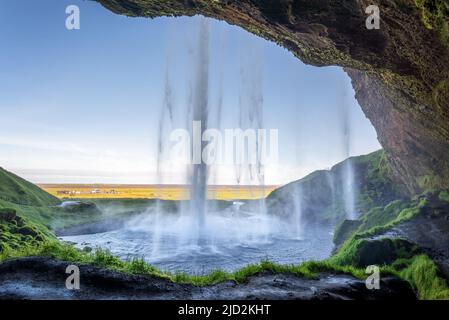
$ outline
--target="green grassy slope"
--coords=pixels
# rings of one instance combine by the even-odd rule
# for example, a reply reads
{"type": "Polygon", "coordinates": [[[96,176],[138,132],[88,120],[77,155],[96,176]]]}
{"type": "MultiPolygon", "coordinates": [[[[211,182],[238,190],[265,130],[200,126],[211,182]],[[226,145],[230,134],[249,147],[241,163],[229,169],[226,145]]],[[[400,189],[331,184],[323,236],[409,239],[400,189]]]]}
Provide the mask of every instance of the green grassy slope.
{"type": "Polygon", "coordinates": [[[45,235],[42,231],[46,228],[36,226],[27,219],[18,216],[16,210],[8,208],[0,208],[0,253],[4,253],[6,251],[20,249],[24,247],[33,247],[39,245],[42,241],[50,239],[50,236],[45,235]]]}
{"type": "Polygon", "coordinates": [[[60,200],[44,191],[35,185],[23,179],[12,173],[0,168],[0,200],[20,205],[35,206],[42,207],[60,204],[60,200]]]}
{"type": "Polygon", "coordinates": [[[56,215],[56,206],[61,203],[59,199],[49,194],[35,185],[12,173],[0,168],[0,209],[3,212],[14,212],[18,219],[0,219],[0,223],[3,228],[3,240],[6,241],[6,231],[11,232],[16,230],[15,226],[10,224],[15,224],[19,221],[24,224],[33,223],[39,231],[47,235],[51,235],[50,231],[52,222],[56,215]]]}
{"type": "MultiPolygon", "coordinates": [[[[0,167],[0,210],[14,211],[18,218],[26,224],[31,224],[41,232],[50,237],[54,237],[53,231],[69,226],[94,221],[101,218],[101,215],[94,205],[90,210],[69,210],[69,208],[62,208],[58,206],[61,202],[59,199],[48,193],[32,183],[0,167]]],[[[0,219],[0,224],[3,224],[3,231],[7,230],[12,231],[16,230],[14,226],[6,226],[6,223],[11,224],[16,220],[4,219],[0,219]]],[[[3,239],[5,241],[6,235],[3,239]]]]}

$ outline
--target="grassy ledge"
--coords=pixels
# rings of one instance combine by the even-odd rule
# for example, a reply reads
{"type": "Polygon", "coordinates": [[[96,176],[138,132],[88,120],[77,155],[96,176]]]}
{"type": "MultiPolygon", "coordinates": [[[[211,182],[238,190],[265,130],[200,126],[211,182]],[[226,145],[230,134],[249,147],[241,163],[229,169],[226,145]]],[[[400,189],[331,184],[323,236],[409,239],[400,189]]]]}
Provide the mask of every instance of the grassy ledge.
{"type": "Polygon", "coordinates": [[[425,211],[429,203],[429,198],[437,198],[441,201],[449,202],[449,191],[442,191],[428,194],[417,197],[409,202],[401,201],[394,201],[383,208],[377,207],[370,210],[356,223],[342,225],[336,233],[340,233],[340,238],[347,236],[347,238],[342,244],[339,249],[329,260],[333,265],[348,265],[361,267],[369,262],[367,258],[379,261],[389,261],[382,266],[383,273],[394,275],[410,283],[417,294],[418,298],[424,300],[431,300],[440,299],[449,300],[449,288],[447,282],[440,276],[438,268],[431,258],[421,252],[419,248],[401,239],[377,237],[398,224],[412,219],[425,211]]]}
{"type": "MultiPolygon", "coordinates": [[[[37,246],[23,246],[19,249],[14,250],[10,249],[3,250],[0,254],[0,262],[10,259],[28,256],[35,256],[46,257],[83,265],[92,265],[110,270],[132,274],[149,276],[164,279],[178,283],[200,286],[206,286],[228,281],[233,281],[239,284],[244,283],[248,277],[264,272],[291,274],[300,277],[311,279],[316,278],[321,273],[327,272],[351,275],[362,280],[366,278],[365,270],[349,265],[339,265],[332,258],[324,261],[310,261],[295,265],[281,265],[265,260],[257,264],[251,264],[231,273],[220,270],[216,270],[204,275],[190,275],[183,273],[175,273],[163,272],[150,265],[140,258],[129,259],[124,261],[114,256],[108,251],[99,249],[92,253],[88,253],[77,249],[69,245],[54,241],[46,241],[37,246]]],[[[426,300],[433,299],[442,299],[449,300],[449,289],[445,281],[439,277],[438,270],[433,261],[425,255],[418,255],[408,259],[398,259],[393,264],[381,266],[381,276],[393,275],[410,283],[420,299],[426,300]]]]}
{"type": "Polygon", "coordinates": [[[449,300],[449,288],[446,281],[439,276],[438,268],[432,260],[426,254],[421,254],[409,259],[399,259],[389,267],[391,273],[399,277],[400,278],[409,282],[417,294],[419,299],[424,300],[449,300]]]}
{"type": "MultiPolygon", "coordinates": [[[[248,277],[256,275],[262,272],[283,273],[311,279],[318,277],[320,273],[348,274],[360,279],[366,279],[365,268],[359,268],[352,265],[345,265],[334,256],[324,261],[310,261],[295,265],[281,265],[265,260],[257,264],[250,264],[234,272],[226,272],[222,270],[216,270],[204,275],[191,275],[184,273],[173,273],[161,271],[150,265],[140,258],[131,258],[122,260],[114,256],[108,251],[100,248],[92,252],[86,252],[64,243],[47,238],[46,240],[38,242],[22,242],[20,246],[15,247],[5,246],[0,251],[0,263],[10,259],[35,256],[45,257],[82,265],[91,265],[106,269],[130,274],[143,275],[165,279],[178,283],[200,286],[212,285],[226,281],[233,281],[239,284],[245,282],[248,277]]],[[[449,289],[445,281],[439,277],[438,270],[433,261],[425,255],[417,255],[408,259],[398,259],[390,265],[381,266],[381,275],[394,275],[410,283],[420,299],[449,299],[449,289]]],[[[346,254],[356,251],[347,250],[346,254]]]]}
{"type": "Polygon", "coordinates": [[[110,270],[133,274],[137,274],[163,278],[174,282],[199,286],[211,285],[226,281],[233,281],[237,283],[242,283],[249,277],[262,272],[285,273],[307,278],[315,278],[321,273],[328,272],[353,275],[358,278],[364,278],[364,271],[350,266],[343,266],[334,264],[329,261],[310,261],[297,265],[280,265],[267,260],[263,260],[257,264],[250,264],[234,272],[226,272],[222,270],[216,270],[204,275],[189,275],[185,273],[173,273],[161,271],[150,265],[140,258],[130,258],[126,260],[122,260],[112,255],[109,251],[99,248],[93,252],[87,252],[77,249],[70,245],[61,243],[57,241],[48,240],[36,245],[24,245],[19,248],[14,249],[7,247],[0,254],[0,262],[15,258],[34,256],[46,257],[68,262],[88,265],[92,265],[110,270]]]}

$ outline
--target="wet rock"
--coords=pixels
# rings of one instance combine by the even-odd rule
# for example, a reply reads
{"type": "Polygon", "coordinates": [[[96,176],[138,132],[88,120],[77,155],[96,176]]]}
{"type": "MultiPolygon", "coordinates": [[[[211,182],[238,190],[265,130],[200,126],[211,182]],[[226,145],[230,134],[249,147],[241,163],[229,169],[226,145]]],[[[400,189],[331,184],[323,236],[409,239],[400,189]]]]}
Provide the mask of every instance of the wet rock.
{"type": "Polygon", "coordinates": [[[83,251],[88,252],[92,252],[93,251],[92,247],[88,246],[84,246],[86,247],[83,247],[83,251]]]}
{"type": "Polygon", "coordinates": [[[81,201],[67,201],[58,206],[64,211],[68,213],[81,214],[88,214],[99,215],[102,213],[101,212],[94,203],[81,201]]]}
{"type": "Polygon", "coordinates": [[[229,281],[211,286],[199,287],[186,284],[174,283],[166,279],[120,273],[86,265],[80,265],[81,290],[66,290],[65,285],[67,263],[46,258],[31,257],[7,261],[0,265],[0,299],[175,299],[285,299],[326,300],[359,299],[368,300],[401,299],[416,300],[415,295],[409,284],[395,278],[389,277],[381,279],[380,290],[368,290],[364,281],[350,276],[326,273],[321,275],[316,279],[308,279],[300,278],[290,274],[276,274],[265,272],[248,278],[245,283],[239,284],[229,281]]]}
{"type": "Polygon", "coordinates": [[[362,242],[358,248],[354,263],[355,266],[363,268],[370,265],[376,265],[378,266],[391,264],[398,259],[404,259],[413,257],[421,252],[417,246],[405,240],[397,238],[376,238],[372,239],[367,239],[362,242]]]}

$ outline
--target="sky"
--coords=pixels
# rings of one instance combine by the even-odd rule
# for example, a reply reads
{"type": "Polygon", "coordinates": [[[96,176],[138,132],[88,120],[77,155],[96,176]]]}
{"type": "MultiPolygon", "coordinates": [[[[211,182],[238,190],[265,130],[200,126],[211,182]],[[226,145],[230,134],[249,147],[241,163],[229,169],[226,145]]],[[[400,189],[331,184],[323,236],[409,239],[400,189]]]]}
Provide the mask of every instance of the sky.
{"type": "MultiPolygon", "coordinates": [[[[176,166],[165,166],[162,175],[157,173],[157,137],[167,77],[172,89],[173,103],[179,111],[189,102],[189,86],[195,77],[193,69],[201,17],[162,18],[152,19],[126,17],[113,14],[95,2],[74,0],[0,0],[0,166],[36,183],[132,183],[136,184],[185,183],[185,178],[176,166]],[[65,26],[67,5],[77,5],[80,9],[81,29],[69,31],[65,26]]],[[[263,128],[279,130],[279,162],[265,167],[265,184],[279,185],[298,179],[315,170],[328,168],[351,155],[365,154],[380,148],[374,129],[357,104],[349,78],[341,68],[333,66],[319,68],[305,65],[284,48],[223,22],[209,20],[209,104],[214,107],[222,100],[223,116],[219,126],[223,128],[239,127],[238,115],[252,86],[247,83],[256,77],[263,100],[260,111],[263,116],[263,128]],[[347,114],[350,138],[345,142],[342,114],[347,114]]],[[[235,167],[223,166],[213,174],[213,184],[235,184],[235,167]]]]}

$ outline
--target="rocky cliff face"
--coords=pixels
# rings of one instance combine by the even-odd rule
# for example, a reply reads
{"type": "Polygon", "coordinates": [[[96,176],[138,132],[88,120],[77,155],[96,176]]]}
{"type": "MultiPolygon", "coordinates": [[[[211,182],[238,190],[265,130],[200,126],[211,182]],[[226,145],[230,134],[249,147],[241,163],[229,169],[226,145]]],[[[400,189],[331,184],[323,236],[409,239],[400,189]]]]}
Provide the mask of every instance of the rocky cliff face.
{"type": "Polygon", "coordinates": [[[365,26],[367,15],[365,10],[373,1],[363,0],[222,0],[96,0],[114,12],[131,16],[144,16],[149,17],[200,14],[240,26],[253,33],[284,46],[305,63],[317,66],[338,65],[344,67],[352,80],[357,98],[363,110],[374,126],[398,180],[404,183],[410,193],[416,193],[424,190],[449,187],[449,99],[449,43],[448,39],[449,5],[445,0],[376,0],[380,8],[381,21],[379,30],[368,30],[365,26]]]}

